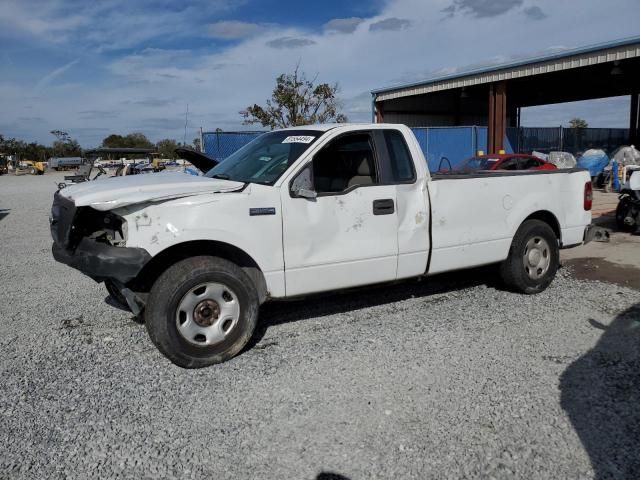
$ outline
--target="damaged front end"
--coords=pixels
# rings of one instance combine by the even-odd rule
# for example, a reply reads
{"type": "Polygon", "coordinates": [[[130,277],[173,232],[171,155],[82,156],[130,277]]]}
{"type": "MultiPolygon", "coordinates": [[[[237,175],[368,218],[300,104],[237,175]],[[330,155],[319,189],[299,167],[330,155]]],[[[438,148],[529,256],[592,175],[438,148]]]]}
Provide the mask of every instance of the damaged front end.
{"type": "MultiPolygon", "coordinates": [[[[80,271],[98,282],[110,280],[121,289],[126,289],[125,285],[136,277],[151,257],[147,251],[141,248],[126,247],[127,229],[126,222],[119,216],[109,211],[99,211],[87,206],[77,207],[74,202],[58,192],[54,196],[50,220],[50,227],[53,240],[52,253],[56,260],[80,271]]],[[[128,297],[127,302],[134,312],[139,309],[135,301],[131,304],[128,297]]]]}

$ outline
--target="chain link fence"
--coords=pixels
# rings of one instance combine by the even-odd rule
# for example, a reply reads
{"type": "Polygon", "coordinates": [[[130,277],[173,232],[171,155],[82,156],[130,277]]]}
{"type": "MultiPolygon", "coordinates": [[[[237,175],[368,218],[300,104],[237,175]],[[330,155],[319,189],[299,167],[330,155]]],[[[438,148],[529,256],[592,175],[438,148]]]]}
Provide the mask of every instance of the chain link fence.
{"type": "Polygon", "coordinates": [[[213,159],[220,161],[224,159],[263,133],[262,131],[245,131],[241,132],[203,132],[202,139],[203,150],[206,155],[213,159]]]}
{"type": "MultiPolygon", "coordinates": [[[[506,129],[505,149],[507,153],[529,153],[536,151],[547,153],[551,151],[566,151],[576,155],[588,149],[595,148],[602,149],[609,153],[628,142],[629,130],[621,128],[596,128],[574,129],[562,127],[516,127],[506,129]]],[[[456,165],[465,159],[476,154],[479,150],[487,152],[487,126],[471,126],[469,127],[429,127],[412,129],[432,171],[456,165]]],[[[221,161],[263,133],[263,131],[242,132],[203,132],[202,137],[204,153],[211,158],[221,161]]]]}
{"type": "Polygon", "coordinates": [[[507,137],[513,150],[520,153],[529,153],[536,151],[547,153],[551,151],[566,151],[576,156],[585,151],[594,148],[601,149],[609,153],[623,145],[627,145],[629,136],[629,130],[624,128],[593,128],[575,129],[563,127],[547,127],[543,128],[529,127],[507,128],[507,137]]]}

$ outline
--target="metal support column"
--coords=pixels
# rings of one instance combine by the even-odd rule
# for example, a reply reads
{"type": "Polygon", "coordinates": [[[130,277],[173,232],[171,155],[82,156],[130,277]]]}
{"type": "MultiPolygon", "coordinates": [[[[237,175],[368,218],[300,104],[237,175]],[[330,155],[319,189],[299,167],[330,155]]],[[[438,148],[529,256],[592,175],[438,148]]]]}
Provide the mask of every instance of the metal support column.
{"type": "Polygon", "coordinates": [[[640,94],[636,93],[631,95],[630,110],[629,140],[629,144],[638,147],[638,143],[640,139],[640,110],[639,112],[640,104],[639,100],[640,94]]]}
{"type": "Polygon", "coordinates": [[[381,103],[374,103],[375,109],[375,123],[384,123],[384,115],[382,105],[381,103]]]}
{"type": "Polygon", "coordinates": [[[502,81],[490,85],[489,96],[488,140],[488,153],[497,153],[504,148],[504,139],[506,132],[506,82],[502,81]]]}

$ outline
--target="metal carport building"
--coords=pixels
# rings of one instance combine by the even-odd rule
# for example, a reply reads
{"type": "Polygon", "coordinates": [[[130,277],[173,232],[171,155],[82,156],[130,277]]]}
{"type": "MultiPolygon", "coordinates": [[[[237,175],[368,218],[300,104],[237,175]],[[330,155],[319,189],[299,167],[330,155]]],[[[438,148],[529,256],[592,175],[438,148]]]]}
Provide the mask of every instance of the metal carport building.
{"type": "Polygon", "coordinates": [[[488,152],[495,153],[503,148],[506,126],[519,126],[520,108],[541,105],[626,95],[631,95],[629,142],[637,144],[639,130],[640,55],[640,36],[581,48],[569,50],[501,65],[477,69],[429,79],[421,82],[372,90],[374,122],[402,123],[412,127],[476,125],[488,125],[488,152]]]}

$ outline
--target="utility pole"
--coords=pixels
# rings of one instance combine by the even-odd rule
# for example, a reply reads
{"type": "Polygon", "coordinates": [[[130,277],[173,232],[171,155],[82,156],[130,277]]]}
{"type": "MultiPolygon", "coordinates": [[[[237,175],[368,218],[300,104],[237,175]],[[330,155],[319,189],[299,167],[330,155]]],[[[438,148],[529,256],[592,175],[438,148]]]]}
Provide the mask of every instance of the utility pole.
{"type": "Polygon", "coordinates": [[[184,133],[183,142],[183,146],[186,146],[186,136],[188,120],[188,104],[186,105],[185,120],[184,133]]]}

